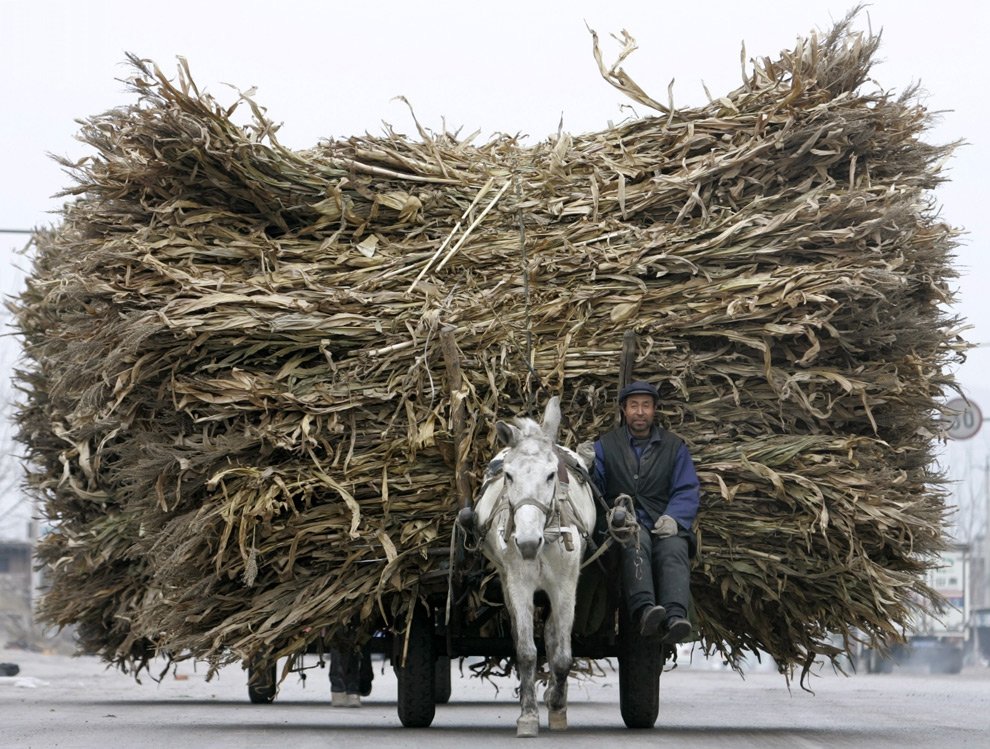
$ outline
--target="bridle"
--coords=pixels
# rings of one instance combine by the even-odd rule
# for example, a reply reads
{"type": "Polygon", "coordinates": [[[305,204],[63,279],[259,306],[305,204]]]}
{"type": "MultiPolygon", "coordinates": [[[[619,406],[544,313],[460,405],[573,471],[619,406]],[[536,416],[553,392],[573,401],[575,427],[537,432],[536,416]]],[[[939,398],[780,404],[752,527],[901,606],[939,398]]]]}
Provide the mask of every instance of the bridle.
{"type": "MultiPolygon", "coordinates": [[[[534,506],[544,513],[544,521],[543,536],[546,543],[562,541],[570,552],[574,547],[574,541],[567,526],[573,525],[587,542],[590,537],[590,529],[586,528],[574,508],[569,495],[570,485],[566,462],[558,446],[554,445],[554,451],[557,461],[553,490],[549,503],[542,502],[532,497],[526,497],[514,504],[508,499],[507,492],[508,485],[504,470],[500,468],[500,477],[503,483],[497,499],[485,523],[478,531],[477,546],[481,545],[497,518],[507,513],[507,518],[504,524],[498,526],[501,542],[507,544],[512,535],[515,525],[515,513],[524,506],[534,506]]],[[[499,475],[494,475],[489,480],[497,479],[499,475]]]]}
{"type": "Polygon", "coordinates": [[[528,506],[536,507],[544,516],[544,538],[549,542],[548,533],[554,530],[550,523],[556,518],[556,528],[559,536],[560,520],[560,504],[559,495],[561,484],[559,475],[560,467],[560,462],[558,457],[558,468],[554,480],[553,492],[547,504],[533,497],[525,497],[514,504],[508,497],[508,477],[503,478],[502,490],[492,513],[492,518],[500,511],[508,510],[508,520],[502,529],[503,537],[507,541],[512,535],[514,530],[516,513],[522,508],[528,506]]]}

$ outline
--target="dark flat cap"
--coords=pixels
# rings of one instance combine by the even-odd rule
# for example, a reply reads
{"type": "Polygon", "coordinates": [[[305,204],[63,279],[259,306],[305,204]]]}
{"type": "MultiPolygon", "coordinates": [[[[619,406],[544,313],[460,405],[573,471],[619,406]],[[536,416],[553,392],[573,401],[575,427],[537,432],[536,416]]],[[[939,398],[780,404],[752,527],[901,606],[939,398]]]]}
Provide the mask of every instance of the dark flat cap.
{"type": "Polygon", "coordinates": [[[651,395],[655,403],[659,400],[659,393],[656,387],[649,383],[644,381],[632,381],[623,387],[619,393],[619,402],[620,407],[630,395],[639,394],[651,395]]]}

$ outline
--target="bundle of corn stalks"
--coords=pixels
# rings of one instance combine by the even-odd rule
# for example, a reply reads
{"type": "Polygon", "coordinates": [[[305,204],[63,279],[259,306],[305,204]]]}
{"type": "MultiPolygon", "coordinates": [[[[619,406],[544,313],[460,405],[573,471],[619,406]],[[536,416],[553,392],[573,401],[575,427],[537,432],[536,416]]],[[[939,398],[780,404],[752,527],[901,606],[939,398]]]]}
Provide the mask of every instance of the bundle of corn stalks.
{"type": "Polygon", "coordinates": [[[785,670],[843,652],[857,636],[881,643],[898,636],[917,602],[934,601],[924,575],[942,544],[944,493],[931,459],[940,430],[938,401],[953,382],[945,367],[965,348],[947,312],[954,229],[939,222],[929,194],[951,149],[922,141],[929,116],[911,96],[864,90],[879,37],[853,31],[851,17],[774,59],[756,60],[740,88],[700,108],[678,109],[651,100],[620,67],[633,41],[610,68],[594,48],[605,79],[659,113],[592,134],[556,136],[531,148],[504,136],[481,145],[427,132],[348,138],[297,152],[281,146],[263,109],[244,94],[252,124],[235,125],[232,111],[198,89],[183,61],[175,81],[133,56],[135,104],[86,120],[80,134],[96,155],[68,166],[76,180],[59,227],[37,235],[33,274],[13,307],[26,344],[20,434],[31,456],[29,481],[53,526],[38,552],[51,577],[39,614],[53,625],[76,624],[82,648],[122,667],[140,667],[154,651],[223,662],[289,654],[347,627],[361,635],[406,610],[449,545],[459,492],[474,490],[494,450],[494,419],[536,411],[550,393],[562,394],[566,445],[593,438],[614,425],[616,381],[624,332],[637,332],[635,376],[661,385],[661,421],[689,442],[704,486],[692,591],[703,645],[734,662],[749,651],[764,650],[785,670]],[[463,380],[452,384],[440,342],[445,333],[455,343],[463,380]]]}

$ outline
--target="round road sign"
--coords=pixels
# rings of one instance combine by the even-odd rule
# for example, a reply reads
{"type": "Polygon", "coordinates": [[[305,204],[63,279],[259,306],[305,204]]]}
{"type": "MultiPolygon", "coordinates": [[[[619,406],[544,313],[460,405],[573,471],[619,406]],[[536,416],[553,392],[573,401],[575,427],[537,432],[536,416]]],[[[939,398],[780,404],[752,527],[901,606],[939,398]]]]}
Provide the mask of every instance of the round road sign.
{"type": "Polygon", "coordinates": [[[951,439],[962,440],[971,438],[977,434],[982,426],[983,418],[981,410],[974,402],[960,398],[956,398],[946,403],[947,418],[951,419],[946,432],[951,439]]]}

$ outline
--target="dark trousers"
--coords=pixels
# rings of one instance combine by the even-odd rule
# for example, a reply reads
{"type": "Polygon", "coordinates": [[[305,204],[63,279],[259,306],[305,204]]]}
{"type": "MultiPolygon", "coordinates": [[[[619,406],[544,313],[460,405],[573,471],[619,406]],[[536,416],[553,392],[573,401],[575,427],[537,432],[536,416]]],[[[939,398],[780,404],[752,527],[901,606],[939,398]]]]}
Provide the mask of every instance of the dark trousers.
{"type": "Polygon", "coordinates": [[[690,599],[689,544],[683,531],[677,535],[662,539],[650,533],[648,529],[639,526],[638,543],[627,547],[622,547],[623,577],[626,601],[630,614],[634,615],[644,606],[662,605],[667,610],[667,614],[686,618],[690,599]]]}
{"type": "Polygon", "coordinates": [[[346,649],[330,648],[330,670],[329,675],[332,692],[342,692],[350,694],[360,694],[360,674],[362,655],[361,651],[350,648],[346,649]]]}

